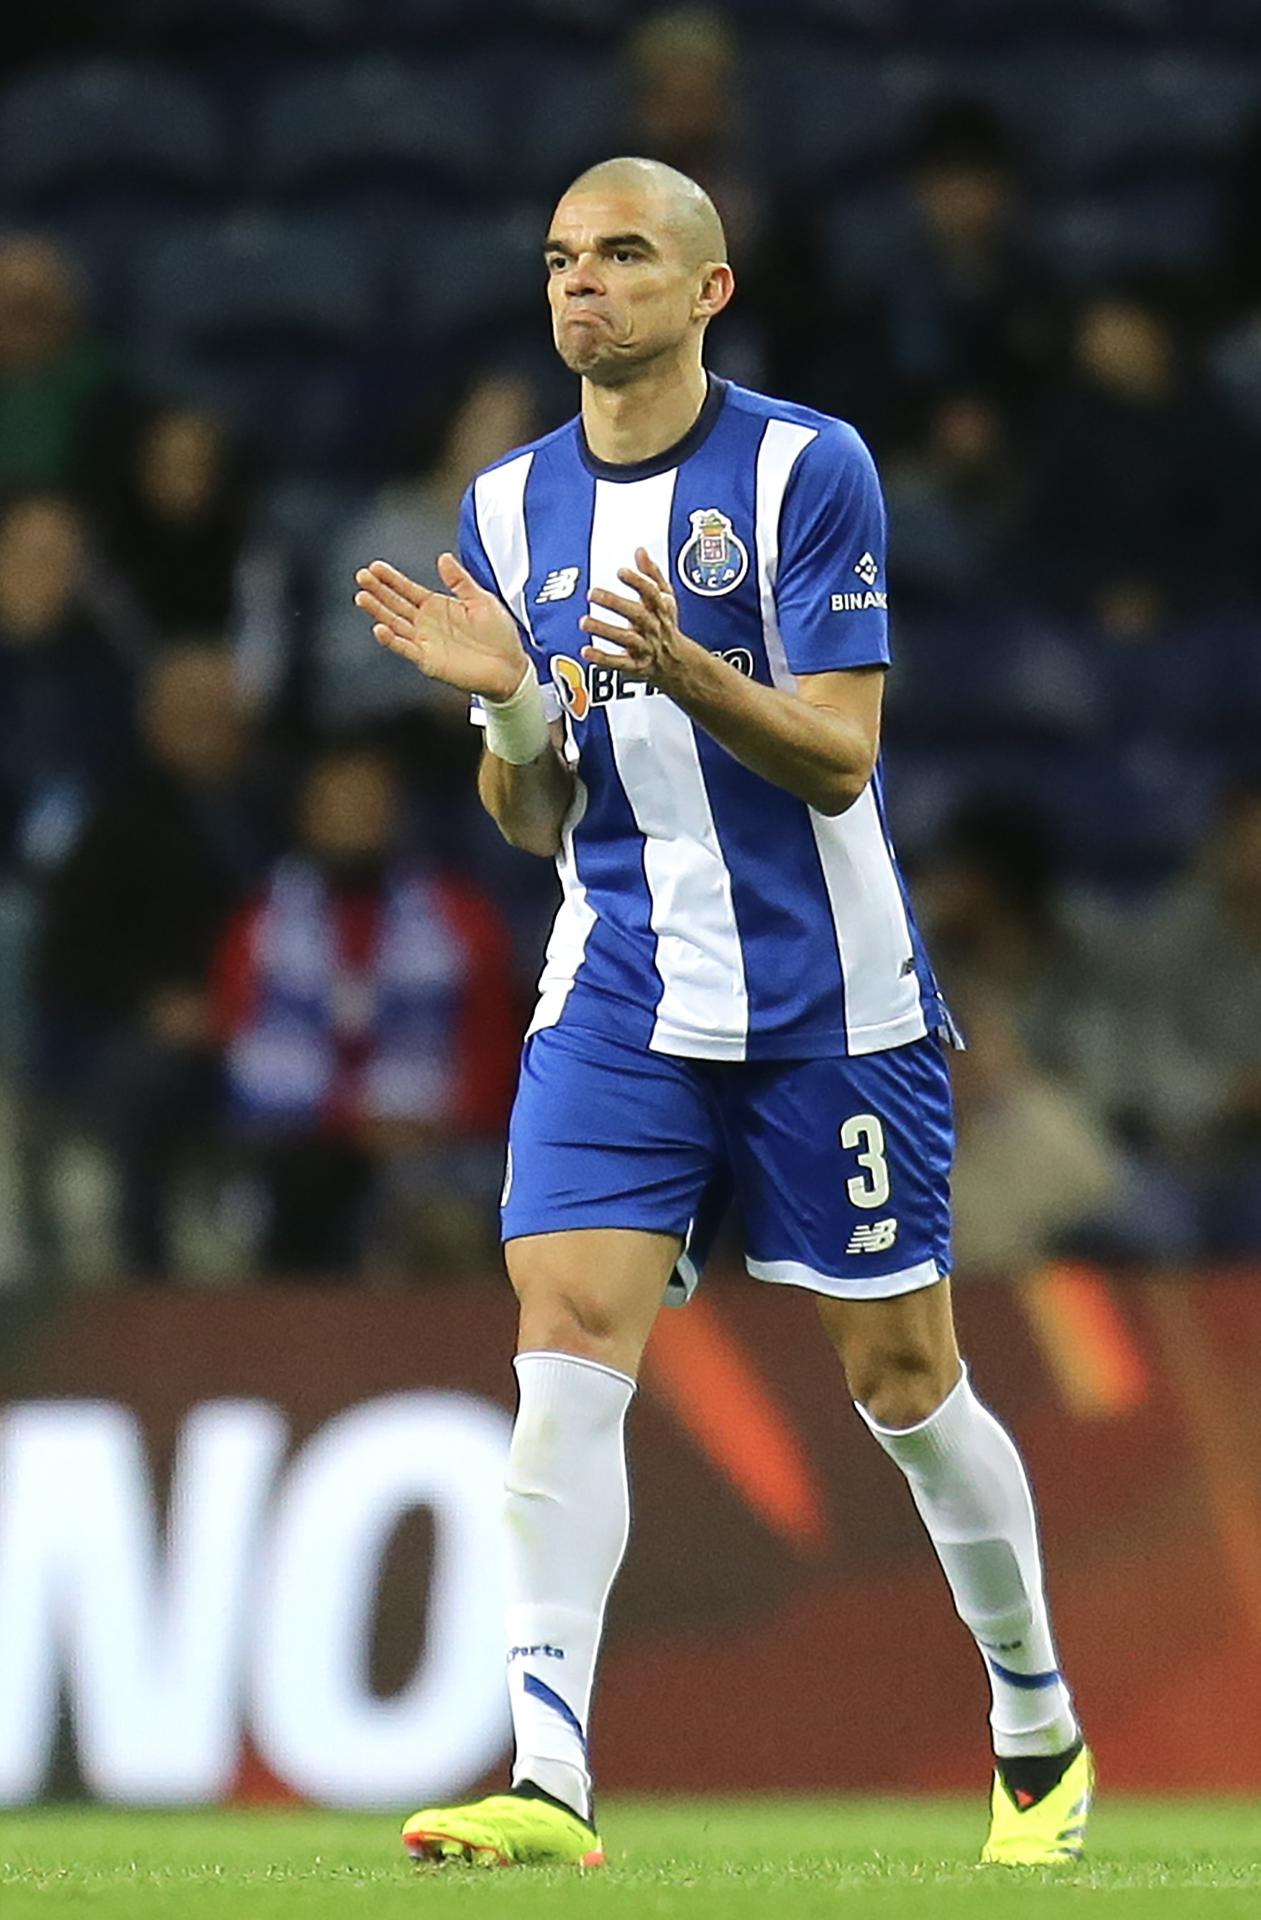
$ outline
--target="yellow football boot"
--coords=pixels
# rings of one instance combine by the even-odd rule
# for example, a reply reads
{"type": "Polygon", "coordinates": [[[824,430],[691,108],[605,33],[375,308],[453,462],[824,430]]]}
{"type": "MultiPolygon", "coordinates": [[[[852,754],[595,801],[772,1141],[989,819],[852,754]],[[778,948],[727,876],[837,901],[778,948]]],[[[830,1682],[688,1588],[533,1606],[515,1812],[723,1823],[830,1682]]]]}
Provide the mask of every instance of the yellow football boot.
{"type": "Polygon", "coordinates": [[[1078,1860],[1083,1852],[1085,1828],[1091,1806],[1095,1777],[1094,1761],[1084,1744],[1055,1786],[1035,1802],[1022,1806],[1019,1801],[1026,1796],[1011,1794],[996,1770],[992,1786],[990,1831],[980,1857],[981,1863],[1014,1866],[1055,1866],[1078,1860]]]}
{"type": "Polygon", "coordinates": [[[552,1800],[502,1793],[460,1806],[423,1809],[412,1816],[402,1828],[403,1844],[416,1862],[459,1863],[482,1866],[567,1865],[588,1868],[605,1865],[605,1854],[598,1833],[575,1814],[552,1800]]]}

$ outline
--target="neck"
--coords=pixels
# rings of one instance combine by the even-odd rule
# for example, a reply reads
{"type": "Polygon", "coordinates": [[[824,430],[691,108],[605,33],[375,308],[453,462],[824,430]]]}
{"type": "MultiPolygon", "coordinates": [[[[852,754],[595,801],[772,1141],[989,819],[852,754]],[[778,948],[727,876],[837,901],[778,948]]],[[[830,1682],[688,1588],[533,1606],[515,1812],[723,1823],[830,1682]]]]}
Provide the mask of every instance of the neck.
{"type": "Polygon", "coordinates": [[[658,456],[683,438],[698,418],[708,394],[707,377],[698,353],[682,363],[669,356],[648,364],[634,380],[619,386],[597,386],[584,379],[582,387],[582,422],[588,445],[595,458],[615,464],[630,464],[658,456]]]}

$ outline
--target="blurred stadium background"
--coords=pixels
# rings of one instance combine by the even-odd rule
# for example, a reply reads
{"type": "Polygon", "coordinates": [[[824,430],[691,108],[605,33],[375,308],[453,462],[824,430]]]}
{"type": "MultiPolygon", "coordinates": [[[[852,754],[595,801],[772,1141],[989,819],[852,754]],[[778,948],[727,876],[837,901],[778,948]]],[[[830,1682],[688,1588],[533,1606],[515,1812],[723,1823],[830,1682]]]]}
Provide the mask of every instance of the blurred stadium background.
{"type": "MultiPolygon", "coordinates": [[[[547,867],[502,848],[473,801],[474,743],[461,708],[374,646],[350,602],[353,566],[380,553],[428,576],[473,471],[574,408],[548,343],[537,251],[551,202],[583,163],[620,150],[670,159],[710,187],[727,219],[741,296],[711,337],[716,370],[851,417],[876,449],[889,491],[895,621],[887,754],[895,829],[970,1050],[958,1063],[960,1313],[980,1380],[1025,1439],[1042,1500],[1062,1642],[1106,1777],[1119,1787],[1256,1791],[1261,1773],[1261,445],[1261,10],[1238,0],[797,0],[656,12],[614,0],[64,0],[0,27],[0,1619],[0,1802],[77,1792],[141,1802],[308,1797],[336,1804],[402,1803],[493,1776],[507,1740],[495,1645],[494,1501],[506,1429],[511,1316],[493,1242],[503,1123],[554,883],[547,867]],[[279,1048],[259,1017],[285,950],[306,956],[319,1044],[279,1048]],[[384,990],[404,997],[408,1049],[374,1016],[384,990]]],[[[731,1272],[658,1330],[634,1421],[639,1532],[615,1604],[595,1751],[607,1787],[689,1791],[971,1787],[985,1692],[900,1489],[853,1433],[804,1301],[766,1299],[731,1272]],[[909,1622],[892,1673],[864,1639],[875,1618],[909,1622]]]]}

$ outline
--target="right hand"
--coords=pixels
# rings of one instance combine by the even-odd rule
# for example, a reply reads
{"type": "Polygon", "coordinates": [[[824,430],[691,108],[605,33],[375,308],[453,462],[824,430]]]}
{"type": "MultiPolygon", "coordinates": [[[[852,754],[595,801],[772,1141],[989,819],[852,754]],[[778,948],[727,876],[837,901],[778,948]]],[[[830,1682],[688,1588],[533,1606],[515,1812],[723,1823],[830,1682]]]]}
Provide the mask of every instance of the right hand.
{"type": "Polygon", "coordinates": [[[438,556],[438,572],[450,593],[429,590],[380,559],[357,572],[355,604],[372,618],[376,641],[417,666],[426,676],[496,702],[509,698],[521,684],[528,663],[515,620],[500,600],[480,586],[450,552],[438,556]]]}

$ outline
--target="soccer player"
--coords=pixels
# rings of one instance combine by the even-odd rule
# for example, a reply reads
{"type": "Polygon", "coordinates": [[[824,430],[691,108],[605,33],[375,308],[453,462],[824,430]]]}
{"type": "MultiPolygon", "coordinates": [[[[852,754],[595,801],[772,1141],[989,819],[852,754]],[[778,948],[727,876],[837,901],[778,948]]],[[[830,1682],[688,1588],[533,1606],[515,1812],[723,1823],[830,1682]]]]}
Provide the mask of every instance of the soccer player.
{"type": "Polygon", "coordinates": [[[751,1275],[812,1290],[860,1416],[903,1473],[991,1680],[995,1767],[984,1861],[1047,1865],[1080,1854],[1093,1774],[1051,1638],[1031,1493],[1014,1443],[975,1395],[955,1343],[949,1290],[950,1022],[921,943],[889,840],[878,759],[887,638],[884,507],[870,454],[847,423],[716,380],[703,368],[703,336],[734,291],[718,212],[695,182],[657,162],[616,158],[583,174],[560,200],[543,250],[556,348],[581,381],[580,417],[480,474],[464,501],[459,554],[438,560],[446,592],[429,592],[381,560],[359,571],[357,599],[381,644],[470,696],[486,735],[479,794],[510,843],[557,860],[563,891],[528,1035],[510,1131],[502,1211],[507,1268],[520,1305],[517,1412],[505,1496],[508,1677],[516,1744],[510,1793],[415,1814],[403,1836],[417,1858],[600,1863],[586,1738],[604,1610],[629,1534],[624,1422],[642,1353],[663,1297],[688,1298],[730,1193],[738,1189],[751,1275]]]}

